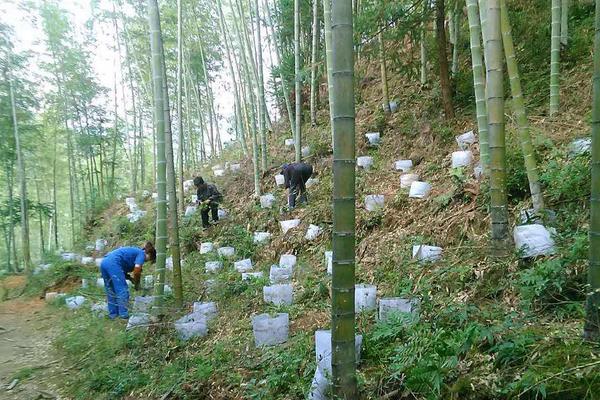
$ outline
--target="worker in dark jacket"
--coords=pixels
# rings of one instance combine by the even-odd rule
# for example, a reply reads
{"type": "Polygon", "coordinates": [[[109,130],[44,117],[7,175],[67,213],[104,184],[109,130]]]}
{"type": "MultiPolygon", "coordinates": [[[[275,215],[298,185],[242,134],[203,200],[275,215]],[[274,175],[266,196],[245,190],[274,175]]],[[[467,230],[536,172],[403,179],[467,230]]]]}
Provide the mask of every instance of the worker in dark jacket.
{"type": "Polygon", "coordinates": [[[222,196],[214,184],[206,184],[202,177],[199,176],[194,179],[194,184],[197,189],[197,200],[200,208],[203,227],[206,228],[210,227],[209,220],[209,209],[211,213],[213,222],[218,222],[218,212],[219,202],[222,201],[222,196]]]}
{"type": "Polygon", "coordinates": [[[283,164],[281,173],[284,177],[284,185],[287,190],[288,188],[288,204],[290,210],[296,207],[296,199],[299,195],[299,203],[307,203],[306,183],[313,173],[313,168],[310,164],[299,162],[301,163],[283,164]]]}

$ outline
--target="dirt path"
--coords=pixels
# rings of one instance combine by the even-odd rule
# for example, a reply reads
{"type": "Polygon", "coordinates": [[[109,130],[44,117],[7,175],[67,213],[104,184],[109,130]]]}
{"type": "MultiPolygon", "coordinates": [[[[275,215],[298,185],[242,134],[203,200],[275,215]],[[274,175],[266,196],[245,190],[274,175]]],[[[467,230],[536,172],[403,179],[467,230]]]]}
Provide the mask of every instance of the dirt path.
{"type": "MultiPolygon", "coordinates": [[[[59,361],[52,350],[51,343],[54,337],[58,334],[57,323],[61,318],[48,310],[44,301],[40,299],[18,299],[0,302],[0,399],[18,400],[47,399],[61,399],[57,387],[52,383],[59,371],[59,361]],[[14,382],[15,376],[20,378],[14,387],[8,391],[9,386],[14,382]]],[[[18,285],[18,277],[14,277],[11,281],[3,283],[13,286],[18,285]]]]}

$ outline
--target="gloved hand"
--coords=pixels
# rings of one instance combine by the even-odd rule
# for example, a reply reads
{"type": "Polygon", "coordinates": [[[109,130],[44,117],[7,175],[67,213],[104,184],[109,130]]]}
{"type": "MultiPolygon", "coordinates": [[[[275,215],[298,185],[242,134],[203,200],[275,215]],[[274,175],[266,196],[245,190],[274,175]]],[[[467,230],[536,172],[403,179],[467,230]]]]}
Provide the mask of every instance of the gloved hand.
{"type": "Polygon", "coordinates": [[[128,273],[125,274],[126,280],[128,280],[133,283],[134,283],[134,281],[130,274],[128,273]]]}

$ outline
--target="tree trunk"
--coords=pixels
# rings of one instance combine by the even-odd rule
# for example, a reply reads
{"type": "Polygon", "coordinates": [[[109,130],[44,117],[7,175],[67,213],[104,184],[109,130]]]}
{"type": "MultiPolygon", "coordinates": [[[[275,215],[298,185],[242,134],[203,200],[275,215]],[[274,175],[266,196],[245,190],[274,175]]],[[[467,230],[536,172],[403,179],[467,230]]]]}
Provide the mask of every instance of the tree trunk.
{"type": "Polygon", "coordinates": [[[155,269],[157,276],[154,289],[156,295],[162,298],[164,291],[164,284],[166,257],[167,233],[167,204],[166,195],[167,189],[166,172],[165,117],[165,103],[163,85],[164,76],[162,46],[160,45],[162,41],[157,0],[148,0],[148,7],[151,51],[151,60],[154,101],[154,115],[156,135],[156,184],[158,197],[156,201],[157,212],[156,229],[156,262],[155,269]]]}
{"type": "Polygon", "coordinates": [[[512,36],[507,7],[506,6],[506,0],[501,0],[501,20],[502,36],[507,68],[512,95],[512,103],[518,127],[521,147],[527,172],[533,207],[536,213],[544,210],[544,203],[535,152],[531,139],[529,124],[527,118],[516,57],[512,36]]]}
{"type": "MultiPolygon", "coordinates": [[[[40,260],[43,260],[44,256],[45,246],[44,234],[43,217],[43,213],[40,207],[38,211],[39,225],[39,240],[40,260]]],[[[41,204],[41,198],[39,184],[39,179],[35,179],[36,192],[38,204],[41,204]]]]}
{"type": "Polygon", "coordinates": [[[488,44],[488,64],[487,68],[488,92],[489,129],[490,149],[490,199],[492,255],[497,256],[503,256],[507,254],[509,237],[508,232],[508,217],[506,187],[506,163],[505,152],[503,67],[500,0],[488,0],[487,19],[488,44]]]}
{"type": "Polygon", "coordinates": [[[318,70],[317,59],[319,43],[319,30],[318,7],[318,0],[313,0],[312,42],[311,67],[310,111],[311,119],[311,126],[317,126],[317,102],[318,96],[317,73],[318,70]]]}
{"type": "Polygon", "coordinates": [[[182,64],[183,56],[182,52],[183,48],[182,41],[182,9],[181,0],[177,0],[177,44],[178,48],[177,55],[177,95],[176,102],[177,110],[178,132],[179,144],[178,149],[179,161],[178,159],[179,179],[179,212],[183,215],[185,208],[185,196],[183,183],[184,179],[183,161],[184,153],[183,149],[184,137],[183,125],[182,102],[182,64]]]}
{"type": "Polygon", "coordinates": [[[483,71],[482,51],[480,42],[481,38],[481,30],[477,0],[467,0],[467,4],[468,18],[470,30],[470,40],[474,88],[476,103],[476,108],[480,147],[480,156],[483,169],[485,175],[489,175],[489,149],[488,126],[488,119],[487,106],[485,96],[485,77],[483,71]]]}
{"type": "Polygon", "coordinates": [[[302,158],[301,147],[301,134],[302,100],[302,96],[301,92],[302,88],[300,70],[301,70],[300,59],[300,0],[294,0],[294,43],[295,77],[295,157],[295,161],[300,162],[302,158]]]}
{"type": "MultiPolygon", "coordinates": [[[[29,224],[27,198],[26,182],[25,163],[23,157],[20,141],[20,137],[16,109],[16,105],[12,77],[9,73],[5,72],[5,78],[8,82],[9,86],[9,93],[11,105],[11,115],[12,119],[18,170],[20,195],[21,221],[21,244],[25,271],[29,271],[31,267],[31,259],[29,237],[29,224]]],[[[10,49],[8,55],[8,69],[11,66],[10,49]]]]}
{"type": "Polygon", "coordinates": [[[256,54],[258,74],[257,87],[257,97],[259,98],[258,107],[258,121],[261,144],[261,165],[263,174],[267,174],[268,166],[267,139],[265,126],[266,124],[266,105],[264,87],[262,47],[259,5],[258,0],[254,0],[256,23],[256,54]]]}
{"type": "Polygon", "coordinates": [[[420,77],[421,85],[425,85],[427,82],[427,54],[425,41],[427,30],[427,18],[429,11],[429,0],[423,0],[423,9],[421,30],[420,37],[420,68],[421,66],[420,77]]]}
{"type": "Polygon", "coordinates": [[[353,30],[351,1],[346,0],[332,0],[332,58],[333,94],[334,100],[332,110],[334,143],[333,166],[333,264],[332,287],[332,357],[333,393],[336,398],[351,400],[357,399],[358,395],[357,391],[355,353],[355,311],[354,307],[355,261],[355,124],[354,88],[353,30]]]}
{"type": "Polygon", "coordinates": [[[568,45],[568,24],[569,14],[570,0],[562,0],[561,9],[561,45],[565,47],[568,45]]]}
{"type": "Polygon", "coordinates": [[[382,89],[383,101],[383,109],[386,114],[391,113],[389,95],[388,89],[387,74],[385,55],[385,49],[384,45],[383,34],[381,30],[378,35],[379,48],[379,57],[381,76],[382,89]]]}
{"type": "Polygon", "coordinates": [[[551,117],[557,114],[559,110],[560,96],[560,51],[561,29],[561,0],[552,0],[551,42],[550,85],[550,115],[551,117]]]}
{"type": "Polygon", "coordinates": [[[454,115],[451,86],[450,85],[449,69],[447,57],[447,47],[445,27],[445,11],[444,0],[436,0],[436,36],[438,44],[438,59],[440,74],[440,82],[442,94],[442,101],[446,120],[447,119],[453,119],[454,115]]]}
{"type": "Polygon", "coordinates": [[[586,310],[586,317],[584,329],[584,337],[588,340],[597,342],[600,337],[600,0],[596,0],[594,52],[593,73],[592,132],[592,159],[591,163],[592,169],[592,178],[590,212],[590,231],[588,279],[586,310]]]}
{"type": "Polygon", "coordinates": [[[458,59],[459,51],[460,29],[460,17],[462,9],[459,5],[459,1],[456,0],[454,10],[452,16],[451,24],[454,28],[453,29],[453,39],[452,37],[453,46],[452,65],[451,69],[453,78],[455,77],[458,71],[458,59]]]}

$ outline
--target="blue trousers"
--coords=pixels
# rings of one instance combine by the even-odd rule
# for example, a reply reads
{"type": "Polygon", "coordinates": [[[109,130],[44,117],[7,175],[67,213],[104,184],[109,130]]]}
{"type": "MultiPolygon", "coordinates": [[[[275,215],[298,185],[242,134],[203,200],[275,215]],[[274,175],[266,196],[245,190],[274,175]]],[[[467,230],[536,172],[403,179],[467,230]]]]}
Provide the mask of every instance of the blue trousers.
{"type": "Polygon", "coordinates": [[[100,270],[104,281],[104,287],[107,299],[109,318],[113,319],[119,316],[122,318],[128,318],[129,289],[126,280],[125,274],[122,268],[118,262],[109,258],[106,258],[102,261],[100,270]]]}

